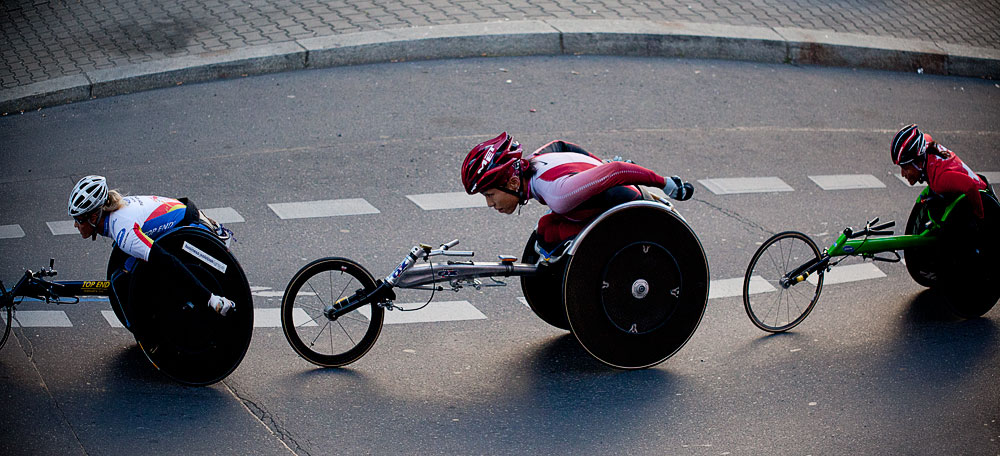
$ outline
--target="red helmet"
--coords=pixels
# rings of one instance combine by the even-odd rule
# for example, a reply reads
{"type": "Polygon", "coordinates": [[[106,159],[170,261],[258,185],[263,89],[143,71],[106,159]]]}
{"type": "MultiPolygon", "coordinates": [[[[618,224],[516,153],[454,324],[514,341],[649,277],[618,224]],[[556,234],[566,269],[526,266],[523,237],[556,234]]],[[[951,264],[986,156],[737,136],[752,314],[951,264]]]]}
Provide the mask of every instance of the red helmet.
{"type": "Polygon", "coordinates": [[[897,165],[905,165],[925,156],[925,152],[928,145],[924,135],[918,128],[916,124],[912,124],[902,128],[895,136],[890,146],[890,153],[893,163],[897,165]]]}
{"type": "Polygon", "coordinates": [[[503,185],[515,171],[520,170],[523,165],[521,157],[522,151],[520,144],[513,140],[505,131],[495,138],[476,145],[469,153],[463,162],[461,170],[463,186],[469,195],[503,185]]]}

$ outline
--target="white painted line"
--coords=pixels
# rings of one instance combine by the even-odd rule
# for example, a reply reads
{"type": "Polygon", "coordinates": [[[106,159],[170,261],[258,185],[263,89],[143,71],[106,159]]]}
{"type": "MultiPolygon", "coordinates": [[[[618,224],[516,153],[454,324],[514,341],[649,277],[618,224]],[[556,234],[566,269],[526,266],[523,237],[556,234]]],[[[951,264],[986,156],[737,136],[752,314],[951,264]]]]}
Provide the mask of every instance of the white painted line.
{"type": "MultiPolygon", "coordinates": [[[[254,309],[254,327],[259,327],[263,328],[270,327],[281,327],[280,316],[281,308],[264,308],[262,309],[254,309]]],[[[295,308],[293,311],[293,320],[296,326],[317,326],[316,322],[310,320],[309,316],[302,308],[295,308]]]]}
{"type": "Polygon", "coordinates": [[[719,195],[730,194],[771,192],[787,192],[794,191],[794,189],[777,177],[762,177],[758,178],[725,178],[703,179],[697,181],[714,193],[719,195]]]}
{"type": "Polygon", "coordinates": [[[405,196],[424,210],[435,210],[464,208],[487,207],[485,198],[479,194],[469,195],[464,192],[453,192],[449,193],[435,193],[410,195],[405,196]]]}
{"type": "MultiPolygon", "coordinates": [[[[862,263],[844,266],[835,266],[829,271],[825,273],[824,285],[836,284],[886,277],[886,274],[883,272],[872,263],[862,263]]],[[[814,274],[806,279],[811,283],[816,284],[818,275],[814,274]]]]}
{"type": "Polygon", "coordinates": [[[371,214],[376,214],[381,212],[365,200],[360,198],[328,200],[285,203],[271,203],[267,205],[280,219],[291,219],[325,217],[371,214]]]}
{"type": "Polygon", "coordinates": [[[814,182],[824,190],[868,189],[871,188],[885,188],[885,184],[873,175],[867,174],[855,174],[853,175],[829,175],[807,176],[814,182]]]}
{"type": "Polygon", "coordinates": [[[530,308],[530,306],[528,302],[525,297],[518,297],[517,300],[523,304],[525,306],[530,308]]]}
{"type": "MultiPolygon", "coordinates": [[[[267,297],[283,297],[285,291],[267,290],[263,290],[261,291],[255,291],[257,292],[252,291],[252,296],[267,297]]],[[[305,293],[299,293],[299,295],[303,295],[305,293]]]]}
{"type": "Polygon", "coordinates": [[[101,313],[103,317],[104,317],[111,327],[116,328],[124,328],[123,324],[119,320],[114,311],[110,310],[102,310],[101,313]]]}
{"type": "Polygon", "coordinates": [[[908,181],[902,176],[899,174],[895,174],[896,178],[908,187],[915,188],[922,188],[927,186],[927,184],[925,183],[919,183],[912,185],[910,185],[908,181]]]}
{"type": "MultiPolygon", "coordinates": [[[[467,301],[445,301],[441,302],[433,302],[423,309],[415,311],[404,311],[394,310],[385,312],[384,324],[428,323],[435,322],[473,320],[486,319],[486,316],[467,301]]],[[[406,303],[398,305],[404,308],[417,308],[424,304],[420,303],[406,303]]],[[[370,319],[370,314],[367,306],[358,309],[361,313],[370,319]]]]}
{"type": "Polygon", "coordinates": [[[46,222],[46,224],[50,230],[53,235],[67,235],[78,234],[79,232],[74,225],[75,222],[71,220],[67,221],[63,220],[64,221],[54,221],[46,222]]]}
{"type": "Polygon", "coordinates": [[[230,207],[217,208],[203,209],[202,212],[204,212],[206,216],[220,223],[226,224],[227,223],[238,223],[245,222],[245,219],[234,209],[230,207]]]}
{"type": "MultiPolygon", "coordinates": [[[[73,326],[65,312],[61,311],[17,311],[14,315],[14,325],[24,327],[71,327],[73,326]]],[[[3,316],[6,317],[6,312],[3,316]]]]}
{"type": "MultiPolygon", "coordinates": [[[[744,278],[740,277],[741,278],[723,279],[715,280],[710,282],[710,286],[709,299],[721,298],[738,296],[742,296],[744,278]]],[[[773,291],[776,289],[759,276],[751,276],[749,291],[750,294],[756,294],[773,291]]]]}
{"type": "Polygon", "coordinates": [[[0,239],[20,238],[25,236],[24,232],[20,226],[16,224],[12,225],[0,225],[0,239]]]}

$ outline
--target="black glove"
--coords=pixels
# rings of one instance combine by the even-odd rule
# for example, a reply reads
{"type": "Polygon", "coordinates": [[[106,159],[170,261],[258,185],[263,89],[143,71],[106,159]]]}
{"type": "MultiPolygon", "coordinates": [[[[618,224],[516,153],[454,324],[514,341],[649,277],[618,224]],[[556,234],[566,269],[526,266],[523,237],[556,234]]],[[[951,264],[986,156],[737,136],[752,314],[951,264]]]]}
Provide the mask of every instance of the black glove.
{"type": "Polygon", "coordinates": [[[676,188],[668,195],[678,201],[685,201],[691,198],[694,192],[694,188],[692,184],[683,181],[677,176],[672,176],[671,178],[676,188]]]}

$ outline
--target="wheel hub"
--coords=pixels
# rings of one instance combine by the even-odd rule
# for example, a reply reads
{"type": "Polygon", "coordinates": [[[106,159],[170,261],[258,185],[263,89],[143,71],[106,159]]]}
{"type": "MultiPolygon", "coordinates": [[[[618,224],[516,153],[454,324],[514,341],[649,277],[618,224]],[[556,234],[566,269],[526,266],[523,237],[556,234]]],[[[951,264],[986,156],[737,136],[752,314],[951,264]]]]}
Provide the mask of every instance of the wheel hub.
{"type": "Polygon", "coordinates": [[[632,296],[637,299],[643,299],[648,295],[649,291],[649,285],[647,281],[643,279],[637,279],[632,285],[632,296]]]}

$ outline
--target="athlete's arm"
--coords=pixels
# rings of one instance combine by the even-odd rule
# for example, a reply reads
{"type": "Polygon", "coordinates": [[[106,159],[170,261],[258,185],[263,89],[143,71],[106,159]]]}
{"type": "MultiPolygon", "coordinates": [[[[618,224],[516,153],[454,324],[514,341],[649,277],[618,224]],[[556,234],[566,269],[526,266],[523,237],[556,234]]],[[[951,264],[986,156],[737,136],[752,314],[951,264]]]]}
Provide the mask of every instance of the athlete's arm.
{"type": "Polygon", "coordinates": [[[952,193],[956,194],[960,193],[965,194],[971,205],[974,213],[979,219],[984,219],[984,209],[977,182],[971,179],[968,175],[959,172],[947,171],[940,174],[935,181],[933,190],[937,193],[942,194],[952,193]]]}
{"type": "Polygon", "coordinates": [[[547,190],[543,197],[545,202],[554,213],[567,213],[585,201],[613,187],[623,185],[643,185],[664,188],[666,183],[663,177],[648,169],[631,163],[619,162],[611,162],[570,175],[556,179],[551,185],[547,185],[547,190]]]}

